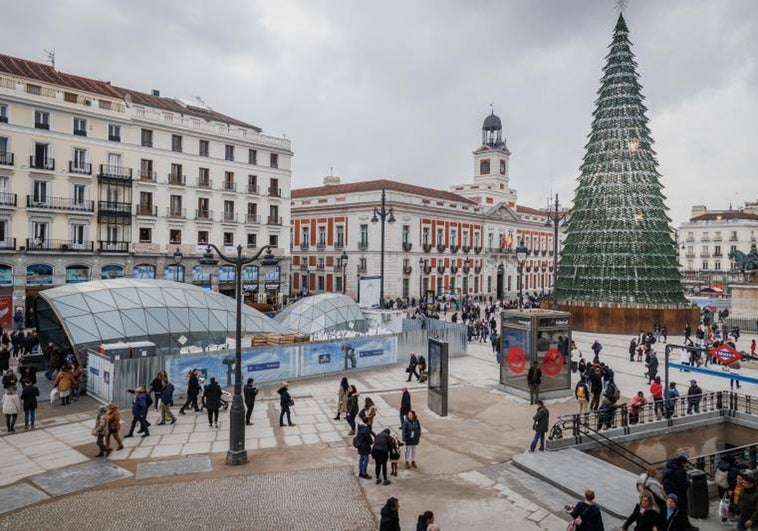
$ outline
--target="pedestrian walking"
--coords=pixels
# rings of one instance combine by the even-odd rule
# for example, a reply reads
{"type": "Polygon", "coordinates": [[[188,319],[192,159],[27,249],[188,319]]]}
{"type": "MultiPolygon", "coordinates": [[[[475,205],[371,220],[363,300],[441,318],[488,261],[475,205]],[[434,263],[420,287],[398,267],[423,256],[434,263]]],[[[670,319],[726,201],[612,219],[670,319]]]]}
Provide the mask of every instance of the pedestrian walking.
{"type": "Polygon", "coordinates": [[[373,424],[375,417],[377,413],[377,409],[373,401],[370,397],[366,397],[364,402],[364,406],[359,413],[359,417],[362,422],[367,425],[371,428],[373,433],[373,424]]]}
{"type": "Polygon", "coordinates": [[[63,366],[58,373],[54,381],[53,387],[58,389],[59,394],[62,406],[70,404],[70,400],[73,384],[73,379],[67,367],[63,366]]]}
{"type": "Polygon", "coordinates": [[[244,388],[243,387],[244,400],[246,408],[246,425],[252,425],[251,417],[254,409],[255,404],[255,400],[258,393],[258,388],[254,386],[254,378],[248,378],[247,382],[244,388]]]}
{"type": "Polygon", "coordinates": [[[341,415],[347,413],[347,395],[349,391],[349,385],[347,377],[342,377],[338,390],[337,414],[334,420],[340,420],[341,415]]]}
{"type": "Polygon", "coordinates": [[[663,387],[660,376],[656,376],[654,380],[650,385],[650,392],[653,400],[654,406],[654,411],[658,420],[664,413],[663,387]]]}
{"type": "Polygon", "coordinates": [[[163,388],[163,380],[167,378],[167,373],[161,369],[156,375],[152,381],[150,385],[150,391],[154,397],[154,406],[157,411],[161,403],[160,400],[163,388]]]}
{"type": "Polygon", "coordinates": [[[412,376],[416,376],[417,382],[420,378],[420,377],[417,371],[418,359],[415,353],[411,352],[409,356],[409,363],[407,369],[406,367],[406,372],[408,376],[407,382],[410,382],[412,376]]]}
{"type": "Polygon", "coordinates": [[[356,422],[355,420],[359,411],[359,394],[355,386],[351,384],[350,387],[347,398],[347,409],[346,420],[351,428],[347,435],[354,435],[356,431],[356,422]]]}
{"type": "MultiPolygon", "coordinates": [[[[730,375],[739,376],[741,369],[741,364],[739,360],[735,360],[727,365],[726,366],[730,375]]],[[[734,390],[735,384],[737,389],[741,388],[740,380],[736,378],[730,378],[730,390],[734,390]]]]}
{"type": "Polygon", "coordinates": [[[162,375],[161,387],[159,392],[157,395],[160,400],[160,415],[161,419],[158,425],[164,425],[169,422],[173,425],[177,420],[171,410],[173,403],[174,385],[168,380],[166,371],[161,371],[162,375]]]}
{"type": "Polygon", "coordinates": [[[680,499],[676,494],[671,493],[667,495],[666,502],[667,509],[661,516],[663,528],[667,531],[689,531],[692,527],[690,524],[685,510],[679,507],[680,499]]]}
{"type": "Polygon", "coordinates": [[[381,510],[380,524],[379,531],[400,531],[399,516],[399,503],[398,499],[394,497],[390,497],[381,510]]]}
{"type": "Polygon", "coordinates": [[[106,416],[108,423],[108,433],[106,437],[106,446],[110,447],[110,438],[113,437],[118,444],[117,451],[124,448],[122,439],[120,435],[121,425],[121,421],[119,408],[114,402],[108,403],[106,416]]]}
{"type": "Polygon", "coordinates": [[[10,367],[10,359],[11,355],[7,347],[3,346],[0,350],[0,375],[3,375],[5,371],[8,371],[10,367]]]}
{"type": "Polygon", "coordinates": [[[17,394],[15,385],[14,385],[7,388],[3,396],[2,405],[2,411],[5,416],[7,432],[10,433],[15,433],[15,425],[18,415],[23,410],[21,402],[17,394]]]}
{"type": "Polygon", "coordinates": [[[549,412],[542,400],[537,400],[536,404],[538,407],[533,417],[533,429],[535,433],[533,440],[528,450],[531,454],[535,449],[538,442],[540,443],[539,451],[544,451],[545,443],[545,435],[548,431],[549,419],[549,412]]]}
{"type": "Polygon", "coordinates": [[[357,427],[357,433],[353,439],[353,445],[357,450],[359,455],[358,472],[359,470],[358,477],[366,479],[372,479],[372,476],[368,475],[367,470],[373,442],[373,435],[369,426],[363,424],[357,427]]]}
{"type": "Polygon", "coordinates": [[[99,408],[92,434],[96,439],[96,443],[100,451],[94,457],[103,457],[109,455],[112,450],[104,443],[108,432],[107,407],[102,404],[99,408]]]}
{"type": "Polygon", "coordinates": [[[648,385],[657,377],[659,362],[655,351],[651,349],[649,355],[648,359],[646,362],[647,369],[648,385]]]}
{"type": "Polygon", "coordinates": [[[576,527],[577,531],[603,531],[604,529],[602,518],[602,514],[599,508],[595,503],[595,495],[594,491],[590,489],[586,489],[584,493],[584,499],[573,506],[568,505],[564,507],[574,522],[581,520],[576,527]]]}
{"type": "Polygon", "coordinates": [[[431,511],[426,511],[418,516],[417,521],[416,531],[429,531],[430,526],[434,525],[434,513],[431,511]]]}
{"type": "Polygon", "coordinates": [[[401,402],[399,411],[400,417],[400,425],[399,429],[403,429],[403,425],[404,425],[407,414],[411,411],[411,396],[406,386],[402,390],[401,402]]]}
{"type": "Polygon", "coordinates": [[[598,339],[594,339],[593,343],[591,346],[591,350],[593,351],[594,355],[593,362],[591,363],[600,363],[599,355],[602,350],[603,346],[602,345],[599,341],[598,339]]]}
{"type": "Polygon", "coordinates": [[[669,387],[664,390],[664,395],[666,410],[666,418],[671,418],[675,410],[677,401],[679,399],[680,395],[679,391],[676,388],[676,382],[670,382],[669,387]]]}
{"type": "Polygon", "coordinates": [[[194,408],[195,413],[196,412],[200,411],[198,404],[198,397],[201,389],[198,377],[198,373],[196,369],[192,369],[186,373],[187,385],[187,398],[185,404],[181,407],[179,413],[182,415],[186,415],[185,410],[190,407],[194,408]]]}
{"type": "Polygon", "coordinates": [[[371,454],[375,462],[375,468],[376,484],[390,485],[392,481],[388,480],[387,465],[391,443],[390,428],[385,428],[382,432],[378,433],[374,439],[374,443],[371,454]]]}
{"type": "Polygon", "coordinates": [[[23,388],[20,397],[23,406],[25,430],[34,429],[35,423],[36,410],[38,406],[38,400],[37,398],[40,394],[39,390],[33,382],[26,380],[28,381],[22,381],[23,388]]]}
{"type": "Polygon", "coordinates": [[[603,390],[602,379],[602,371],[600,365],[592,365],[589,374],[590,388],[591,398],[589,406],[590,410],[598,410],[600,403],[600,398],[603,390]]]}
{"type": "Polygon", "coordinates": [[[579,380],[576,385],[574,392],[577,401],[578,407],[578,414],[580,415],[587,410],[589,401],[588,400],[589,395],[589,391],[586,384],[583,380],[579,380]]]}
{"type": "Polygon", "coordinates": [[[694,380],[690,380],[690,385],[687,392],[687,414],[698,413],[700,412],[700,403],[703,395],[702,390],[697,384],[696,380],[692,379],[694,380]]]}
{"type": "Polygon", "coordinates": [[[527,374],[527,383],[529,387],[530,399],[530,405],[532,405],[539,400],[539,394],[542,376],[542,372],[537,361],[534,361],[527,374]]]}
{"type": "Polygon", "coordinates": [[[633,511],[622,526],[622,531],[627,531],[632,524],[635,524],[634,531],[656,531],[660,525],[660,514],[653,509],[653,501],[650,495],[644,494],[639,497],[639,501],[635,506],[633,511]]]}
{"type": "Polygon", "coordinates": [[[416,414],[414,410],[410,410],[407,416],[403,428],[403,440],[406,446],[405,453],[405,463],[406,469],[411,468],[417,468],[416,457],[416,450],[420,441],[421,433],[421,427],[416,414]]]}
{"type": "Polygon", "coordinates": [[[144,386],[140,386],[133,390],[127,390],[135,395],[132,406],[132,420],[129,431],[124,437],[125,438],[133,437],[134,429],[138,422],[140,425],[140,429],[137,433],[141,433],[143,438],[148,437],[149,435],[149,424],[146,417],[149,408],[147,392],[144,386]]]}
{"type": "Polygon", "coordinates": [[[203,404],[207,411],[209,427],[213,427],[218,428],[218,418],[221,402],[222,391],[220,386],[214,377],[210,377],[210,383],[204,387],[203,404]]]}
{"type": "Polygon", "coordinates": [[[647,495],[651,497],[654,502],[653,509],[660,513],[666,511],[666,494],[662,485],[657,478],[658,473],[656,468],[650,467],[638,477],[636,484],[637,490],[640,495],[647,495]]]}
{"type": "Polygon", "coordinates": [[[751,470],[743,472],[741,475],[742,490],[737,501],[737,505],[740,515],[737,524],[737,529],[740,531],[752,528],[753,524],[758,522],[758,492],[756,488],[756,472],[751,470]]]}
{"type": "Polygon", "coordinates": [[[286,414],[288,425],[291,426],[295,426],[291,419],[291,413],[290,408],[294,405],[294,401],[291,396],[288,389],[288,382],[283,381],[277,392],[280,396],[280,404],[281,410],[279,419],[280,427],[284,426],[284,417],[286,414]]]}

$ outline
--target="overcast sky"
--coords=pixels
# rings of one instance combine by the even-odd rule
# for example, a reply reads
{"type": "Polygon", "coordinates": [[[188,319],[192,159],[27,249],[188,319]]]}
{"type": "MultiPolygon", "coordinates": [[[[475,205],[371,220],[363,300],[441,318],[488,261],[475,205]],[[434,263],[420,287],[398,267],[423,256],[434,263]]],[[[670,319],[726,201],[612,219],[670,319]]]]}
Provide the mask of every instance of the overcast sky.
{"type": "MultiPolygon", "coordinates": [[[[519,202],[541,208],[551,190],[565,201],[573,196],[602,68],[617,15],[613,0],[449,0],[360,2],[352,1],[204,1],[80,0],[34,1],[0,0],[4,20],[2,53],[43,62],[43,48],[56,48],[58,69],[139,90],[160,89],[163,96],[199,95],[213,108],[262,127],[265,133],[290,137],[295,152],[292,187],[318,186],[332,165],[343,182],[385,178],[440,188],[472,180],[472,152],[481,142],[481,124],[492,103],[501,118],[511,155],[511,186],[519,192],[519,202]]],[[[758,0],[632,0],[625,13],[637,61],[671,217],[676,225],[687,218],[693,203],[715,209],[758,199],[758,71],[758,0]]]]}

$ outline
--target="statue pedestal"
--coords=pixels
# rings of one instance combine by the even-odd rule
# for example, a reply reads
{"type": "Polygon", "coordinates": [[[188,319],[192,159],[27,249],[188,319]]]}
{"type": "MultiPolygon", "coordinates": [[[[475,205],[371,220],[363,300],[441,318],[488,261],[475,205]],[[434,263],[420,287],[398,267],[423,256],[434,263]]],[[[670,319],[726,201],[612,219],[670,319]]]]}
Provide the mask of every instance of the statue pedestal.
{"type": "Polygon", "coordinates": [[[729,289],[731,294],[731,300],[730,317],[737,319],[753,319],[758,318],[758,283],[754,284],[737,284],[729,285],[729,289]]]}

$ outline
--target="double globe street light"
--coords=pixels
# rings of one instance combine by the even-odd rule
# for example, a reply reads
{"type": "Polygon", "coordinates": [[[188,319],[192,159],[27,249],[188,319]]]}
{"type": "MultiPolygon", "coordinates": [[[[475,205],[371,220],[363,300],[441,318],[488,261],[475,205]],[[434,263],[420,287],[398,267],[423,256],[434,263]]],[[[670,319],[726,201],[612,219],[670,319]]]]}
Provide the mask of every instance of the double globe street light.
{"type": "Polygon", "coordinates": [[[207,244],[206,251],[199,262],[203,265],[214,266],[218,264],[219,259],[214,256],[213,250],[223,262],[235,266],[236,319],[235,348],[235,372],[234,393],[230,413],[230,438],[226,461],[227,465],[241,465],[248,461],[247,453],[245,447],[245,426],[244,422],[245,410],[242,395],[241,349],[242,327],[242,271],[244,266],[257,261],[264,251],[268,251],[261,261],[261,266],[274,266],[278,265],[278,260],[271,252],[271,247],[267,245],[262,247],[252,258],[242,258],[243,245],[236,246],[237,257],[231,257],[225,254],[215,244],[207,244]]]}
{"type": "Polygon", "coordinates": [[[384,308],[384,274],[385,252],[385,223],[394,223],[395,220],[392,208],[388,209],[386,207],[386,193],[385,189],[382,189],[381,202],[381,208],[374,208],[373,212],[372,223],[377,223],[381,218],[381,244],[380,267],[380,309],[384,308]]]}

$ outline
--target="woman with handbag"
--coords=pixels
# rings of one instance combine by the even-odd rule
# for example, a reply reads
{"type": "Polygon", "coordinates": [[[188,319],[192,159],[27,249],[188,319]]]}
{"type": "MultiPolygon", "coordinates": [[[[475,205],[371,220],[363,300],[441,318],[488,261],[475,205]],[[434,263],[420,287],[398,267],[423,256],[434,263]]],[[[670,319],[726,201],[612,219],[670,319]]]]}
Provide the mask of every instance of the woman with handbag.
{"type": "Polygon", "coordinates": [[[572,521],[567,527],[567,531],[604,531],[601,511],[594,501],[595,495],[594,491],[590,489],[586,489],[584,493],[584,499],[573,506],[569,505],[565,506],[565,510],[570,514],[572,521]]]}
{"type": "Polygon", "coordinates": [[[644,494],[639,497],[639,502],[635,507],[632,513],[628,518],[622,527],[622,531],[627,531],[633,523],[635,524],[634,531],[657,531],[660,527],[660,516],[658,512],[654,510],[653,501],[650,495],[644,494]]]}
{"type": "Polygon", "coordinates": [[[337,414],[334,420],[340,420],[341,415],[343,414],[347,415],[347,397],[350,390],[347,377],[343,377],[340,383],[338,391],[338,395],[337,414]]]}
{"type": "Polygon", "coordinates": [[[292,422],[290,408],[294,405],[294,401],[291,396],[288,390],[288,384],[285,380],[277,392],[280,396],[280,404],[281,408],[280,417],[280,427],[285,426],[284,421],[284,417],[286,414],[289,427],[290,426],[296,426],[292,422]]]}

